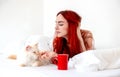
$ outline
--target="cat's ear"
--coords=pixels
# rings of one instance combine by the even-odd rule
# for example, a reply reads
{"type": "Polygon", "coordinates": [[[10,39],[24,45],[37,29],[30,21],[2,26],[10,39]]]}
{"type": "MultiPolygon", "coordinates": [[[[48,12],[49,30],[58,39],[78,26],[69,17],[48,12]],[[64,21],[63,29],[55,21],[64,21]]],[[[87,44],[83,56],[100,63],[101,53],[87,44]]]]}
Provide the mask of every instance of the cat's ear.
{"type": "Polygon", "coordinates": [[[26,51],[30,51],[32,47],[29,45],[27,46],[26,47],[26,51]]]}
{"type": "Polygon", "coordinates": [[[36,43],[35,46],[38,47],[38,43],[36,43]]]}

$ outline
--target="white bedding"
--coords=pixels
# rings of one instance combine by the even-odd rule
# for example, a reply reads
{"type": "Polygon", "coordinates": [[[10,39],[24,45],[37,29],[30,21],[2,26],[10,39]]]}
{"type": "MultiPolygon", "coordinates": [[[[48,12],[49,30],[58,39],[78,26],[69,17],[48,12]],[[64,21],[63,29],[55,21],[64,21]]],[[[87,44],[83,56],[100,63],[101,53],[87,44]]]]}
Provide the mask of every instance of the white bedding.
{"type": "Polygon", "coordinates": [[[89,50],[82,53],[76,55],[69,60],[69,65],[74,68],[78,70],[80,72],[85,72],[96,71],[101,70],[116,69],[120,69],[120,48],[111,48],[107,49],[103,49],[89,50]]]}
{"type": "Polygon", "coordinates": [[[104,71],[88,72],[79,72],[75,69],[70,68],[67,70],[57,70],[57,66],[55,65],[50,64],[52,65],[50,65],[38,67],[21,67],[17,65],[16,60],[12,60],[8,59],[4,56],[1,54],[0,55],[0,77],[120,77],[120,69],[104,70],[104,71]]]}
{"type": "MultiPolygon", "coordinates": [[[[87,53],[78,55],[72,58],[73,63],[74,65],[74,62],[78,62],[77,63],[77,64],[75,63],[75,64],[76,68],[72,68],[70,64],[68,70],[57,70],[57,66],[56,65],[52,65],[51,63],[51,65],[36,67],[22,67],[18,66],[18,64],[16,60],[11,60],[6,57],[7,56],[11,54],[11,52],[9,51],[17,51],[17,54],[20,48],[17,48],[16,43],[15,45],[11,45],[11,44],[7,47],[5,47],[5,50],[0,51],[1,52],[0,55],[0,77],[120,77],[120,68],[115,69],[111,69],[110,71],[110,69],[99,71],[94,71],[88,70],[90,71],[85,71],[89,69],[84,69],[87,68],[86,66],[91,67],[92,69],[93,70],[96,70],[94,69],[93,68],[95,65],[90,66],[92,65],[90,64],[99,64],[100,61],[98,60],[104,61],[104,59],[105,57],[107,61],[109,59],[113,60],[116,58],[112,59],[110,58],[112,55],[108,52],[109,51],[109,50],[103,55],[102,53],[104,52],[103,50],[99,53],[100,52],[94,53],[98,56],[96,60],[96,56],[94,56],[91,52],[87,53]],[[109,55],[107,58],[106,55],[108,55],[108,53],[109,53],[109,55]],[[82,66],[82,69],[80,67],[78,66],[82,66]],[[10,53],[6,53],[6,52],[10,52],[10,53]],[[81,71],[85,70],[84,72],[81,71]],[[84,64],[88,63],[87,64],[87,65],[84,64]],[[75,69],[79,68],[78,69],[78,70],[75,69]],[[85,67],[83,68],[84,65],[85,67]],[[14,47],[11,47],[12,46],[14,47]],[[16,50],[15,49],[16,47],[16,50]],[[80,60],[81,59],[83,60],[80,60]]],[[[38,40],[40,43],[39,45],[40,49],[48,49],[49,51],[49,46],[47,45],[49,45],[46,40],[48,38],[44,37],[42,38],[38,36],[37,35],[34,39],[33,37],[33,36],[26,40],[28,41],[25,42],[25,46],[27,44],[32,44],[37,42],[38,40]]],[[[118,55],[114,53],[114,56],[118,55]]],[[[120,60],[117,62],[120,63],[120,60]]],[[[120,64],[115,63],[118,65],[120,64]]]]}

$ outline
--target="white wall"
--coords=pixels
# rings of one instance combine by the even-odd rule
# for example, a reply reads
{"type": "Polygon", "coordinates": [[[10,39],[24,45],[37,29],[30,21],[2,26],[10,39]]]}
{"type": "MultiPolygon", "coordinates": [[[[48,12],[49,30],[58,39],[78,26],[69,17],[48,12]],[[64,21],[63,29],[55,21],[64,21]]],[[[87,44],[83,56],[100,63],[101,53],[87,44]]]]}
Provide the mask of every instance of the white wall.
{"type": "Polygon", "coordinates": [[[16,48],[18,44],[25,40],[25,39],[31,35],[36,34],[41,34],[39,35],[43,34],[43,25],[42,27],[43,23],[43,4],[42,0],[0,0],[0,50],[1,50],[6,47],[10,48],[14,46],[16,46],[13,48],[16,48]],[[9,46],[11,47],[8,47],[9,46]]]}
{"type": "Polygon", "coordinates": [[[120,47],[120,35],[119,31],[120,27],[120,1],[118,0],[44,0],[44,30],[43,30],[45,35],[50,36],[52,36],[54,32],[55,22],[56,14],[61,10],[69,9],[73,10],[77,12],[81,15],[83,19],[82,20],[82,24],[81,28],[87,29],[91,30],[94,36],[95,42],[96,49],[97,48],[105,48],[116,47],[120,47]]]}
{"type": "Polygon", "coordinates": [[[120,35],[119,31],[120,27],[120,21],[119,23],[120,17],[120,1],[118,0],[75,0],[77,1],[71,0],[0,0],[0,50],[4,49],[3,48],[7,49],[8,46],[8,52],[9,48],[14,48],[18,47],[18,43],[21,43],[22,40],[22,43],[25,39],[31,35],[36,34],[51,36],[53,35],[54,31],[56,14],[61,10],[69,9],[74,10],[79,13],[82,17],[82,24],[81,28],[83,28],[91,30],[93,33],[95,41],[95,44],[96,48],[102,48],[119,47],[120,45],[120,35]]]}

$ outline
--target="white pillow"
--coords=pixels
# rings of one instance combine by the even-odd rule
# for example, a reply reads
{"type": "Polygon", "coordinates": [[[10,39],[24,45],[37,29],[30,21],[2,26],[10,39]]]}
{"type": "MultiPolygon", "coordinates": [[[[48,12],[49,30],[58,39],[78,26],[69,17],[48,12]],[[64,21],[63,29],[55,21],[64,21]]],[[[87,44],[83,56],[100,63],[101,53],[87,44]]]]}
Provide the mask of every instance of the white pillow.
{"type": "Polygon", "coordinates": [[[40,35],[34,35],[30,36],[27,40],[26,39],[25,46],[29,45],[33,45],[38,43],[38,46],[39,50],[44,50],[49,51],[50,49],[49,44],[50,38],[46,36],[40,35]]]}
{"type": "Polygon", "coordinates": [[[102,49],[92,50],[86,51],[77,55],[76,55],[69,60],[69,68],[74,68],[78,70],[80,72],[93,71],[104,70],[111,69],[120,68],[120,48],[113,48],[109,49],[102,49]]]}
{"type": "Polygon", "coordinates": [[[51,49],[49,45],[50,39],[50,38],[46,36],[41,36],[43,37],[40,37],[38,44],[39,51],[40,50],[52,51],[51,50],[51,49]]]}
{"type": "Polygon", "coordinates": [[[95,49],[94,54],[100,61],[99,71],[100,70],[109,69],[120,68],[120,48],[109,48],[111,49],[106,49],[96,50],[95,49]]]}
{"type": "Polygon", "coordinates": [[[97,71],[98,69],[98,67],[100,63],[99,59],[95,58],[97,57],[95,55],[94,57],[93,50],[88,50],[90,51],[86,51],[77,55],[76,55],[70,59],[68,64],[69,66],[69,68],[73,68],[78,69],[76,70],[80,72],[93,71],[97,71]]]}

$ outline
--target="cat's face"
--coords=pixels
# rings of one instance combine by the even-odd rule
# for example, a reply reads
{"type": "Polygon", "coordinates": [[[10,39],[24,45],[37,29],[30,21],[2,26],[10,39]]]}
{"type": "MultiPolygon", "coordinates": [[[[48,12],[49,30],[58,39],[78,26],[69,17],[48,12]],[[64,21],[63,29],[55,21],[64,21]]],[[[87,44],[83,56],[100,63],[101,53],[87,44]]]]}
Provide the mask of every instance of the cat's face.
{"type": "Polygon", "coordinates": [[[36,59],[34,60],[38,59],[39,55],[39,50],[37,44],[36,44],[32,46],[29,46],[31,45],[26,46],[25,52],[26,52],[27,57],[31,59],[36,59]]]}
{"type": "Polygon", "coordinates": [[[26,52],[30,52],[36,54],[38,54],[39,50],[38,48],[38,44],[36,44],[32,46],[28,45],[26,48],[26,52]]]}

